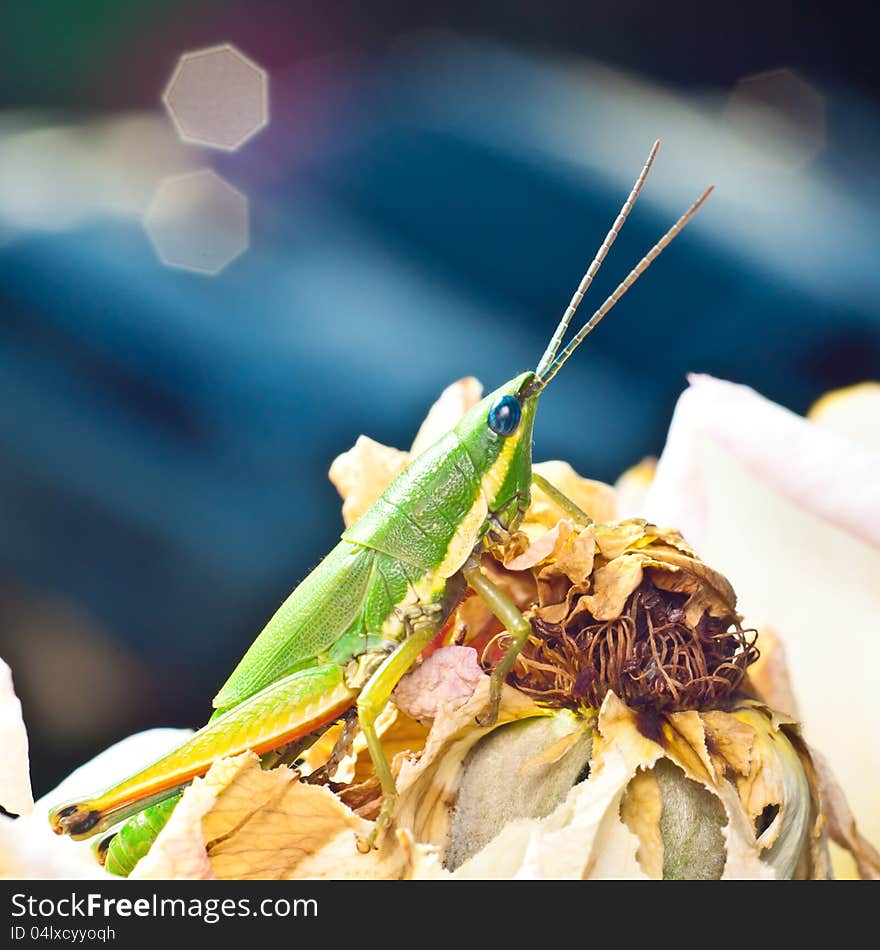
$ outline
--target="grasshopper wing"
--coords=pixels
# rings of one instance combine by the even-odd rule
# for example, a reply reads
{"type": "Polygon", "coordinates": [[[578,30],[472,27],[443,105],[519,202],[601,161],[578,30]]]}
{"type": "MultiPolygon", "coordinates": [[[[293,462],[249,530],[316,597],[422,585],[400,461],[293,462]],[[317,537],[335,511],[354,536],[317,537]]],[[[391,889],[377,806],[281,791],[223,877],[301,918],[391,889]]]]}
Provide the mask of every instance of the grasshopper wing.
{"type": "Polygon", "coordinates": [[[275,613],[213,700],[215,709],[224,710],[236,705],[276,680],[300,668],[313,665],[319,656],[329,650],[360,617],[375,558],[375,551],[357,544],[341,541],[307,577],[299,584],[275,613]]]}

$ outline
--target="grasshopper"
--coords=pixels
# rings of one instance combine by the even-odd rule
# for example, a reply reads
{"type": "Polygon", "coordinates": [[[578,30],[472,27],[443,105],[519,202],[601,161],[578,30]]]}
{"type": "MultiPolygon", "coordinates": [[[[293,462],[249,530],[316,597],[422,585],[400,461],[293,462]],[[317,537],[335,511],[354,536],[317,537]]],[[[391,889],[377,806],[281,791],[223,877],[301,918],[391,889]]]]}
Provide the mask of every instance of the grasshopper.
{"type": "Polygon", "coordinates": [[[491,725],[497,714],[502,685],[531,629],[511,599],[480,570],[479,553],[517,529],[529,504],[533,482],[584,525],[591,520],[553,486],[532,472],[531,455],[534,418],[539,397],[572,353],[695,214],[713,189],[709,187],[646,255],[564,347],[560,348],[576,311],[642,189],[660,144],[656,142],[616,219],[575,292],[535,370],[520,373],[479,402],[452,429],[410,463],[279,608],[212,701],[215,711],[210,721],[177,749],[93,798],[59,805],[48,816],[56,833],[84,839],[137,814],[117,837],[136,850],[155,836],[186,784],[206,773],[215,760],[250,750],[265,757],[280,749],[279,761],[291,761],[290,749],[297,754],[329,726],[354,709],[381,786],[382,806],[369,846],[394,818],[396,785],[375,724],[399,679],[414,665],[470,588],[490,609],[506,629],[511,644],[492,670],[488,705],[480,721],[491,725]]]}

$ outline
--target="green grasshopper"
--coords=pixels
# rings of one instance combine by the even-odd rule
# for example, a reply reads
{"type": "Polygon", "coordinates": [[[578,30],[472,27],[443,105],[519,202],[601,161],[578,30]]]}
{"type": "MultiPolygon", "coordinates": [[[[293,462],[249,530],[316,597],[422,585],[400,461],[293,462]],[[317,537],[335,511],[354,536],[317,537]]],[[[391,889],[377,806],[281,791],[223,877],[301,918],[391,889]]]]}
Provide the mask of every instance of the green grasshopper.
{"type": "Polygon", "coordinates": [[[657,141],[605,239],[567,307],[536,369],[516,376],[483,399],[431,447],[415,458],[281,605],[213,700],[215,712],[209,722],[178,748],[96,797],[57,806],[48,817],[56,833],[84,839],[134,816],[108,846],[117,866],[126,869],[149,847],[187,783],[207,772],[215,760],[249,750],[264,756],[280,749],[283,762],[307,747],[326,728],[354,709],[384,796],[370,845],[393,820],[396,796],[395,784],[375,723],[400,678],[414,665],[470,587],[487,605],[507,630],[510,645],[491,673],[489,703],[480,721],[488,725],[495,721],[503,683],[530,631],[530,625],[507,595],[480,570],[480,551],[506,537],[521,524],[534,482],[585,525],[590,519],[562,494],[531,471],[532,432],[538,398],[575,349],[689,221],[713,190],[709,187],[640,262],[560,352],[569,324],[640,192],[659,148],[657,141]]]}

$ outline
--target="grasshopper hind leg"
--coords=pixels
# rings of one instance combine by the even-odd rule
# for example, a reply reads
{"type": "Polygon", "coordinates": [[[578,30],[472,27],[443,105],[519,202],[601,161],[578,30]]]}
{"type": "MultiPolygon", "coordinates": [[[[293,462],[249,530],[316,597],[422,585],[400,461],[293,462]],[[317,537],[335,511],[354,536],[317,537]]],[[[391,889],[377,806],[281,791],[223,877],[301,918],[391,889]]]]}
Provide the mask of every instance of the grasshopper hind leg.
{"type": "Polygon", "coordinates": [[[357,704],[358,720],[382,790],[382,805],[374,829],[369,836],[358,840],[358,849],[365,853],[375,847],[392,822],[397,799],[397,789],[391,769],[376,728],[376,720],[386,705],[396,685],[432,640],[442,625],[446,613],[440,603],[420,608],[418,615],[405,618],[406,637],[397,649],[387,657],[370,678],[358,697],[357,704]]]}
{"type": "Polygon", "coordinates": [[[316,729],[338,719],[355,701],[356,691],[344,682],[342,669],[335,663],[326,663],[295,672],[273,683],[240,704],[216,714],[209,723],[177,748],[115,786],[93,797],[62,804],[50,811],[49,820],[54,832],[78,838],[90,837],[175,794],[196,777],[205,774],[216,759],[251,751],[260,755],[314,733],[316,729]]]}

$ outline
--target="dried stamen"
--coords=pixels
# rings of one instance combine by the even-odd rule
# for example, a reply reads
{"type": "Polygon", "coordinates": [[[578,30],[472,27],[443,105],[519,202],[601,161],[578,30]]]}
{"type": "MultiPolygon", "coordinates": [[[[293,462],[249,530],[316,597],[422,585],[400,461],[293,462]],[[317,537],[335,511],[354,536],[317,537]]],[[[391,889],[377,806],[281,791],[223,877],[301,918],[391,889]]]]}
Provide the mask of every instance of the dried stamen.
{"type": "Polygon", "coordinates": [[[555,624],[533,618],[532,633],[509,678],[510,684],[545,704],[559,707],[600,706],[608,690],[632,707],[647,706],[666,711],[711,707],[728,697],[739,687],[747,667],[757,659],[756,632],[743,630],[736,617],[716,618],[705,613],[695,628],[687,623],[684,607],[687,595],[658,589],[646,580],[629,598],[620,617],[610,621],[597,621],[584,610],[567,623],[555,624]]]}

